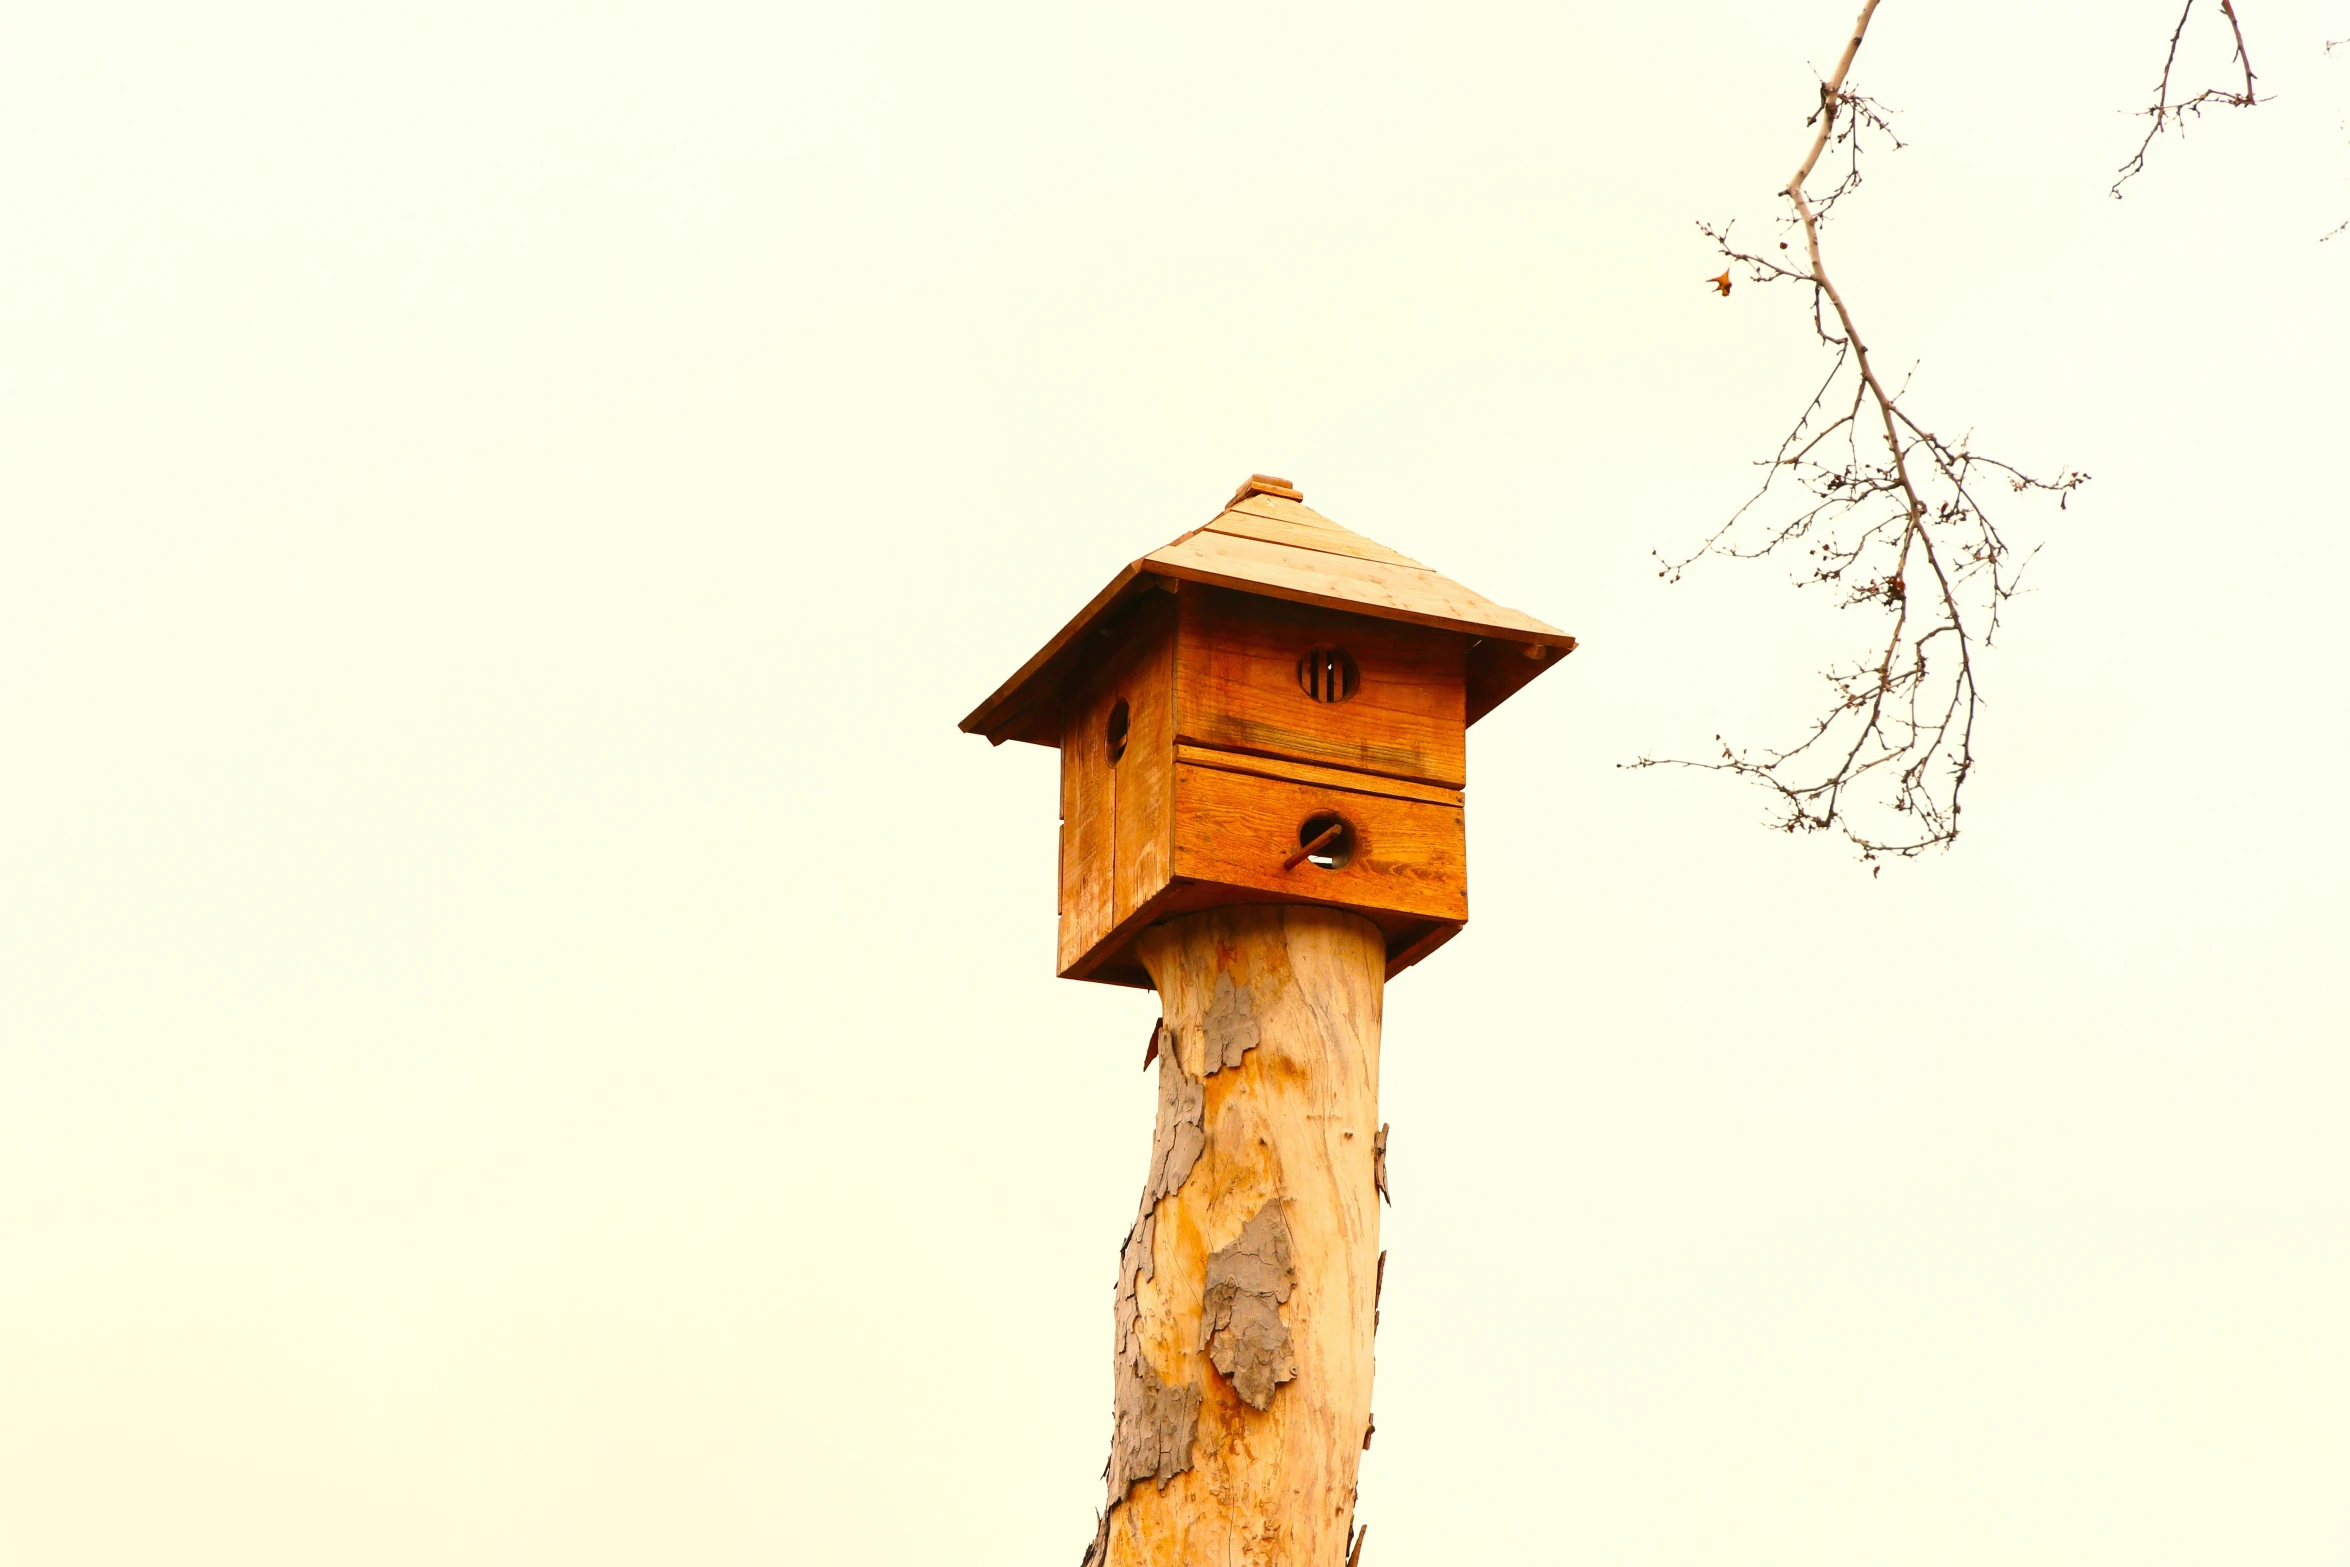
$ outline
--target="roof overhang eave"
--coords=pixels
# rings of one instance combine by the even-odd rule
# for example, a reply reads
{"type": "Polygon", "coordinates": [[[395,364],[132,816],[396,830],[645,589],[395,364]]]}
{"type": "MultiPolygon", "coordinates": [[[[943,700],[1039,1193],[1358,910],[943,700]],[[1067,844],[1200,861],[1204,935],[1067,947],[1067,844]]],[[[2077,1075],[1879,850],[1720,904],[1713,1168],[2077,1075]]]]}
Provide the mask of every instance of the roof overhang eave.
{"type": "Polygon", "coordinates": [[[1462,634],[1474,639],[1511,645],[1533,660],[1530,673],[1512,681],[1484,707],[1470,715],[1471,722],[1577,647],[1576,638],[1555,628],[1500,624],[1415,611],[1334,594],[1319,593],[1146,556],[1127,565],[1073,618],[959,725],[964,732],[983,735],[994,745],[1015,739],[1057,746],[1058,725],[1037,726],[1038,710],[1057,695],[1067,662],[1089,628],[1134,594],[1163,579],[1167,585],[1188,582],[1462,634]]]}

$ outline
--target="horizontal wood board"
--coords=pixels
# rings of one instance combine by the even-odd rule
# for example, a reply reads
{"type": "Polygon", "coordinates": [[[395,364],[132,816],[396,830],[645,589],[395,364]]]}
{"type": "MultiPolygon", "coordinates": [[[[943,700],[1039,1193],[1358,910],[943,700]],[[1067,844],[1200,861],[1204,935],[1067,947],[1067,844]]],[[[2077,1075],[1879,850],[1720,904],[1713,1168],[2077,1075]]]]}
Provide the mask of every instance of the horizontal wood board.
{"type": "Polygon", "coordinates": [[[1174,868],[1179,879],[1217,883],[1356,909],[1459,922],[1467,919],[1465,834],[1461,809],[1240,774],[1180,763],[1175,768],[1174,868]],[[1344,867],[1325,869],[1306,862],[1285,869],[1283,861],[1299,847],[1299,828],[1309,817],[1335,811],[1354,829],[1353,857],[1344,867]]]}
{"type": "Polygon", "coordinates": [[[1465,786],[1466,638],[1454,634],[1224,590],[1189,589],[1178,595],[1180,623],[1176,662],[1176,734],[1178,741],[1418,781],[1456,789],[1465,786]],[[1340,646],[1354,659],[1360,676],[1356,695],[1341,703],[1319,703],[1300,686],[1297,661],[1311,646],[1340,646]]]}
{"type": "Polygon", "coordinates": [[[1339,768],[1296,762],[1291,760],[1180,742],[1175,749],[1175,761],[1257,776],[1461,807],[1465,798],[1462,790],[1339,768]]]}
{"type": "Polygon", "coordinates": [[[1223,513],[1207,525],[1210,531],[1390,564],[1414,570],[1427,570],[1421,563],[1333,523],[1297,503],[1259,495],[1223,513]]]}

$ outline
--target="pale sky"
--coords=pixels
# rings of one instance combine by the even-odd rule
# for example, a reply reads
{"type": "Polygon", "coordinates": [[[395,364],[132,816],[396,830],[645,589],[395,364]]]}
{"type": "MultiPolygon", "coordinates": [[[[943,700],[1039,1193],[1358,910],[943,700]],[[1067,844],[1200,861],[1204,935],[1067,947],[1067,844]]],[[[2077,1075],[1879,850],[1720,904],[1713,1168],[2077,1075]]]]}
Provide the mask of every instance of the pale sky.
{"type": "Polygon", "coordinates": [[[1389,991],[1382,1111],[1396,1127],[1364,1567],[1478,1559],[1657,1567],[2308,1564],[2350,1560],[2350,1021],[2340,611],[2350,395],[2350,174],[2350,10],[2243,0],[2268,106],[2211,116],[2111,201],[2175,8],[1884,4],[1856,75],[1908,138],[1829,233],[1853,307],[1924,413],[2023,463],[2095,476],[2070,509],[2006,514],[2044,552],[1987,673],[1982,763],[1957,851],[1874,879],[1832,844],[1766,835],[1760,800],[1721,779],[1620,772],[1635,754],[1783,733],[1850,632],[1767,566],[1653,574],[1737,502],[1816,363],[1792,292],[1709,293],[1700,217],[1764,237],[1851,2],[1628,6],[7,6],[0,82],[0,1559],[11,1567],[1074,1562],[1091,1531],[1109,1425],[1112,1276],[1150,1138],[1149,995],[1053,978],[1055,756],[960,736],[954,723],[1125,561],[1204,521],[1252,469],[1289,476],[1331,517],[1582,637],[1582,651],[1472,732],[1470,929],[1389,991]]]}

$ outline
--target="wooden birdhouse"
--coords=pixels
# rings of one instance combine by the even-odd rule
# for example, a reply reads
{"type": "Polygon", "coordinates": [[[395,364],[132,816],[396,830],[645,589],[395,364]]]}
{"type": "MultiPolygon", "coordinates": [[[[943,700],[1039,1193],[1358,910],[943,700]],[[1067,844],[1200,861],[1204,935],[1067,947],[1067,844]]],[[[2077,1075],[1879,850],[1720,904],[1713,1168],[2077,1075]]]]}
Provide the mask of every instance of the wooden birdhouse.
{"type": "Polygon", "coordinates": [[[960,726],[988,738],[1058,746],[1061,756],[1059,973],[1064,977],[1148,986],[1132,943],[1150,925],[1204,908],[1255,902],[1333,905],[1363,914],[1385,933],[1389,976],[1425,956],[1466,924],[1465,729],[1575,648],[1574,637],[1486,598],[1314,512],[1287,481],[1257,475],[1208,524],[1131,563],[960,726]]]}

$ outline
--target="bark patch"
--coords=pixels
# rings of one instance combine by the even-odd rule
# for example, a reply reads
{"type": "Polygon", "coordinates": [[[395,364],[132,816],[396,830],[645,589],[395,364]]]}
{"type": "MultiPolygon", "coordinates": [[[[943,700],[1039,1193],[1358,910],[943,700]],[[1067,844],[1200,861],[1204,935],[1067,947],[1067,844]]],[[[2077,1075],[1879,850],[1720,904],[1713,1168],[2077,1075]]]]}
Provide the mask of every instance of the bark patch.
{"type": "Polygon", "coordinates": [[[1161,1051],[1160,1098],[1149,1169],[1142,1198],[1143,1211],[1147,1215],[1161,1199],[1180,1190],[1205,1148],[1204,1085],[1183,1070],[1178,1052],[1170,1047],[1161,1051]]]}
{"type": "Polygon", "coordinates": [[[1184,1071],[1178,1053],[1170,1047],[1159,1052],[1160,1100],[1149,1164],[1138,1214],[1123,1247],[1114,1316],[1117,1327],[1116,1356],[1121,1367],[1134,1350],[1133,1336],[1139,1323],[1138,1283],[1155,1277],[1155,1225],[1158,1202],[1178,1191],[1196,1166],[1205,1146],[1203,1085],[1184,1071]]]}
{"type": "Polygon", "coordinates": [[[1233,1241],[1208,1257],[1202,1326],[1204,1350],[1243,1400],[1258,1411],[1267,1408],[1276,1386],[1295,1377],[1297,1369],[1289,1330],[1278,1308],[1288,1300],[1295,1280],[1291,1237],[1278,1200],[1262,1206],[1233,1241]]]}
{"type": "Polygon", "coordinates": [[[1161,1487],[1191,1467],[1203,1390],[1196,1384],[1170,1385],[1158,1375],[1138,1341],[1140,1322],[1139,1283],[1155,1276],[1156,1209],[1161,1201],[1181,1189],[1205,1150],[1204,1085],[1185,1071],[1164,1023],[1153,1038],[1160,1075],[1160,1098],[1148,1170],[1137,1217],[1122,1247],[1115,1309],[1114,1426],[1106,1475],[1109,1499],[1085,1559],[1090,1565],[1105,1560],[1111,1519],[1133,1483],[1153,1479],[1161,1487]]]}
{"type": "Polygon", "coordinates": [[[1235,986],[1228,972],[1219,974],[1202,1022],[1206,1044],[1203,1077],[1228,1067],[1239,1067],[1246,1052],[1261,1043],[1261,1029],[1253,1011],[1253,997],[1249,986],[1235,986]]]}
{"type": "Polygon", "coordinates": [[[1162,1380],[1142,1356],[1134,1354],[1121,1364],[1116,1393],[1116,1414],[1109,1480],[1112,1497],[1122,1498],[1134,1482],[1153,1479],[1162,1490],[1171,1479],[1191,1468],[1202,1390],[1196,1385],[1173,1386],[1162,1380]]]}

